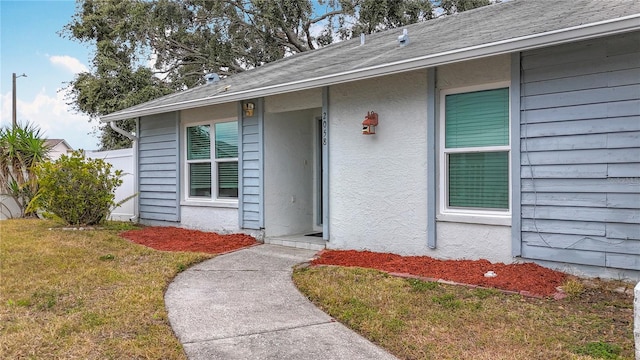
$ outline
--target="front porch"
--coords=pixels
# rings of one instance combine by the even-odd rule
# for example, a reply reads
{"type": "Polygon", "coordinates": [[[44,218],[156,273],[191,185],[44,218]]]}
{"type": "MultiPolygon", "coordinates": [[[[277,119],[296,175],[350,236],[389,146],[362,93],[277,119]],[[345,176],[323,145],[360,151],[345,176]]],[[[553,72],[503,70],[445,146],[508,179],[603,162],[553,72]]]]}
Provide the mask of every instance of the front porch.
{"type": "Polygon", "coordinates": [[[270,102],[266,101],[264,117],[264,228],[266,243],[318,250],[325,248],[325,242],[321,237],[305,236],[305,235],[322,232],[322,185],[321,181],[322,167],[320,136],[320,122],[321,108],[316,108],[282,112],[273,112],[270,102]]]}

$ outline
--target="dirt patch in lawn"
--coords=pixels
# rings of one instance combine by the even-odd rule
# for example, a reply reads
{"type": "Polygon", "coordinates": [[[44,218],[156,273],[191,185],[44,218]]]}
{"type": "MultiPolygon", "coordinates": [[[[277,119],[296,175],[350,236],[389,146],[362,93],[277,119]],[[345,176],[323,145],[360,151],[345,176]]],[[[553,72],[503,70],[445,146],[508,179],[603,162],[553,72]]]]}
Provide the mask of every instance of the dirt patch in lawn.
{"type": "Polygon", "coordinates": [[[312,261],[312,265],[333,265],[372,268],[395,274],[408,274],[432,280],[445,280],[463,284],[495,288],[522,293],[524,295],[553,296],[567,278],[566,274],[531,263],[514,264],[492,263],[486,260],[440,260],[425,256],[403,256],[386,253],[377,253],[366,251],[350,251],[327,250],[322,252],[320,256],[312,261]],[[484,275],[492,271],[496,276],[491,278],[484,275]]]}
{"type": "Polygon", "coordinates": [[[131,241],[157,250],[172,251],[177,251],[200,252],[212,254],[219,254],[258,244],[254,237],[244,234],[220,234],[212,232],[206,232],[173,227],[146,227],[141,229],[125,231],[120,235],[131,241]]]}

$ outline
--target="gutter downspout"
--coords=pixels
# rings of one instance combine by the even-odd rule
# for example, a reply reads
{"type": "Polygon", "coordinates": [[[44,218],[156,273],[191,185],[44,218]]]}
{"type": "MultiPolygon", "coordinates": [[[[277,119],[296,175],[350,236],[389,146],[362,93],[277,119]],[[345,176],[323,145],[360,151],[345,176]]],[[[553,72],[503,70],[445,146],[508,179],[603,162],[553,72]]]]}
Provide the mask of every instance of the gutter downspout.
{"type": "Polygon", "coordinates": [[[137,141],[137,137],[131,133],[130,133],[123,129],[116,126],[115,121],[110,121],[109,124],[111,128],[112,129],[118,133],[126,137],[131,140],[135,143],[137,141]]]}
{"type": "MultiPolygon", "coordinates": [[[[138,155],[137,157],[138,149],[138,138],[133,134],[117,126],[115,121],[110,121],[109,124],[110,128],[116,132],[124,136],[132,141],[132,155],[134,178],[134,194],[138,194],[139,183],[138,178],[138,155]]],[[[134,200],[134,214],[129,220],[137,223],[139,218],[139,196],[136,196],[134,200]]],[[[136,121],[136,129],[137,127],[137,119],[136,121]]]]}

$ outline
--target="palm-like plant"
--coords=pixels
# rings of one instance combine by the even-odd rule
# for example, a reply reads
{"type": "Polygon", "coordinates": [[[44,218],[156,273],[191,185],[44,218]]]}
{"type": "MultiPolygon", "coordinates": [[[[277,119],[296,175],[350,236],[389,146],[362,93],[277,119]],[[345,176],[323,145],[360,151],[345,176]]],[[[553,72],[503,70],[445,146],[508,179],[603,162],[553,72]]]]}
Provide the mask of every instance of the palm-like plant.
{"type": "Polygon", "coordinates": [[[50,149],[42,135],[41,131],[36,125],[28,123],[14,127],[0,127],[0,194],[11,197],[20,209],[20,217],[26,216],[25,210],[30,201],[37,191],[37,179],[35,172],[36,165],[46,160],[50,149]]]}

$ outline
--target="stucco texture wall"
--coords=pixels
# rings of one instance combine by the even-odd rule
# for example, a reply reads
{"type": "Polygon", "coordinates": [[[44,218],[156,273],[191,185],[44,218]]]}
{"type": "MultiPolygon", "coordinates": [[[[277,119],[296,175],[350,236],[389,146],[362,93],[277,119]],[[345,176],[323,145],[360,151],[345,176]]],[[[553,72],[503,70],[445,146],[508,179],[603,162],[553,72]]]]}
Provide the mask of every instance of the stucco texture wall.
{"type": "Polygon", "coordinates": [[[183,110],[180,113],[180,121],[182,125],[184,124],[207,121],[224,119],[238,117],[238,105],[235,103],[229,103],[196,108],[183,110]]]}
{"type": "MultiPolygon", "coordinates": [[[[330,90],[330,239],[328,248],[368,250],[406,255],[427,255],[440,258],[457,259],[487,259],[494,262],[512,262],[511,249],[511,229],[507,226],[445,222],[437,222],[437,249],[429,249],[427,245],[427,146],[426,142],[427,124],[427,74],[425,70],[332,86],[330,90]],[[380,122],[375,135],[367,136],[361,134],[361,124],[368,110],[378,112],[380,122]]],[[[510,69],[508,55],[437,68],[437,84],[444,88],[460,87],[509,80],[510,69]]]]}
{"type": "Polygon", "coordinates": [[[240,231],[238,223],[238,208],[232,208],[213,207],[203,206],[182,206],[181,211],[181,226],[187,228],[208,231],[213,231],[221,233],[231,233],[240,231]]]}
{"type": "Polygon", "coordinates": [[[332,86],[330,90],[330,133],[329,137],[330,185],[330,241],[327,247],[342,249],[365,249],[403,254],[420,254],[426,252],[426,145],[425,141],[427,109],[426,102],[427,80],[426,71],[413,72],[332,86]],[[362,121],[369,110],[379,114],[379,124],[376,135],[362,135],[362,121]]]}
{"type": "MultiPolygon", "coordinates": [[[[451,221],[437,221],[436,230],[437,246],[435,250],[428,250],[430,255],[446,259],[487,259],[493,262],[511,263],[515,260],[512,256],[511,227],[469,223],[462,223],[451,221]]],[[[437,68],[437,76],[436,85],[439,90],[450,89],[500,82],[510,80],[510,55],[502,55],[444,66],[437,68]]]]}

